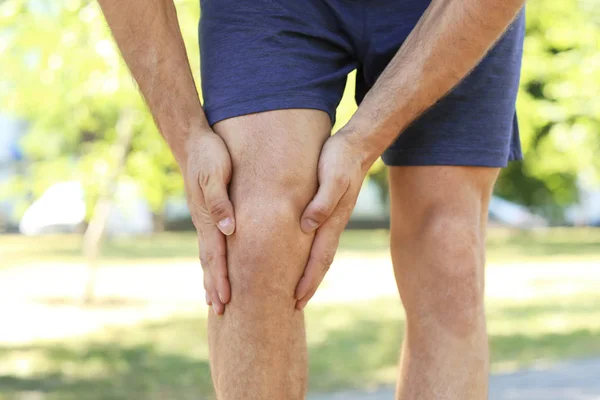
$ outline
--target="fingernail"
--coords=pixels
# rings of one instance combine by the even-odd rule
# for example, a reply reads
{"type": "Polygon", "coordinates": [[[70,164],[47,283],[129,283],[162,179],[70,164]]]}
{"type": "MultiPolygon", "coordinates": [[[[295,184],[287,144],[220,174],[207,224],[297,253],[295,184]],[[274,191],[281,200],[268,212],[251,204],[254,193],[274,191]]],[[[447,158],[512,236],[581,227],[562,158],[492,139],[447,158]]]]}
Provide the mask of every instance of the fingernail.
{"type": "Polygon", "coordinates": [[[308,218],[303,220],[304,225],[303,230],[307,233],[309,233],[317,229],[318,225],[319,224],[315,221],[311,219],[308,218]]]}
{"type": "Polygon", "coordinates": [[[222,233],[226,235],[231,235],[234,231],[234,224],[232,218],[228,217],[218,222],[218,226],[222,233]]]}
{"type": "Polygon", "coordinates": [[[224,296],[220,294],[222,293],[218,293],[218,296],[222,303],[225,304],[224,297],[224,296]]]}
{"type": "Polygon", "coordinates": [[[213,306],[213,310],[215,315],[217,316],[219,315],[217,309],[217,307],[215,306],[213,306]]]}

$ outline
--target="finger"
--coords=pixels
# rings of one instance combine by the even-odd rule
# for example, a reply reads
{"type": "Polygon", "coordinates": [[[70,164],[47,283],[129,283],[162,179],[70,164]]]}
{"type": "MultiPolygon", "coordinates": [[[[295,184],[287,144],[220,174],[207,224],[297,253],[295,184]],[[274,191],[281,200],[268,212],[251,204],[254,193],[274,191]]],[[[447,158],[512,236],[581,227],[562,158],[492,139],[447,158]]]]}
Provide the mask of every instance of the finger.
{"type": "Polygon", "coordinates": [[[225,304],[229,302],[231,294],[226,261],[226,245],[225,238],[221,232],[212,224],[204,224],[202,228],[202,242],[200,245],[203,250],[203,264],[205,276],[209,278],[209,286],[214,287],[216,295],[211,297],[214,304],[216,296],[220,303],[225,304]]]}
{"type": "Polygon", "coordinates": [[[198,240],[200,256],[200,260],[203,271],[203,285],[205,290],[205,294],[207,305],[212,306],[213,304],[213,298],[216,302],[218,299],[218,294],[215,288],[215,286],[209,271],[208,264],[206,260],[206,253],[204,245],[204,240],[199,230],[198,236],[198,240]]]}
{"type": "Polygon", "coordinates": [[[211,283],[215,281],[211,274],[210,269],[204,269],[205,279],[205,286],[210,287],[207,290],[208,295],[211,299],[211,303],[213,311],[216,315],[222,315],[225,309],[225,305],[220,301],[218,292],[214,286],[211,286],[211,283]]]}
{"type": "Polygon", "coordinates": [[[340,200],[348,189],[349,183],[346,179],[332,177],[325,180],[320,186],[315,196],[305,209],[301,218],[301,228],[303,232],[310,233],[314,231],[328,219],[337,206],[340,200]]]}
{"type": "Polygon", "coordinates": [[[220,301],[218,293],[214,285],[214,280],[212,276],[208,267],[204,267],[205,262],[203,262],[204,280],[205,294],[208,305],[213,307],[213,311],[216,315],[220,315],[224,313],[224,304],[220,301]]]}
{"type": "Polygon", "coordinates": [[[224,235],[231,235],[235,230],[235,223],[233,206],[228,196],[226,183],[216,175],[212,175],[206,179],[200,179],[201,190],[204,196],[204,201],[207,209],[213,222],[224,235]]]}
{"type": "Polygon", "coordinates": [[[345,227],[348,218],[336,218],[335,215],[319,228],[315,236],[305,271],[298,284],[295,293],[295,297],[297,300],[296,308],[302,310],[315,293],[318,287],[332,263],[338,246],[340,237],[345,227]]]}
{"type": "Polygon", "coordinates": [[[216,292],[217,291],[213,291],[211,295],[210,294],[211,298],[216,298],[216,301],[212,301],[212,305],[213,311],[216,315],[221,315],[224,313],[225,307],[220,301],[216,292]]]}

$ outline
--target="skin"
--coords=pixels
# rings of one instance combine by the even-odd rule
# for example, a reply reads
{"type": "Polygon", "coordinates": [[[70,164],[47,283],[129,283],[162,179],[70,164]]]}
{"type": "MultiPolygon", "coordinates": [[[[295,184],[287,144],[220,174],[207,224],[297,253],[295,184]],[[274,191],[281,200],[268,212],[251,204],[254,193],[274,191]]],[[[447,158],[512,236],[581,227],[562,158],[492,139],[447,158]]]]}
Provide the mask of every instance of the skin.
{"type": "Polygon", "coordinates": [[[488,205],[494,183],[498,174],[497,168],[435,166],[437,167],[390,167],[391,217],[391,249],[396,281],[406,313],[406,326],[397,389],[397,399],[487,399],[488,383],[488,348],[484,309],[484,247],[488,205]]]}
{"type": "MultiPolygon", "coordinates": [[[[328,140],[328,121],[321,111],[285,110],[235,118],[216,124],[214,132],[208,125],[197,96],[172,0],[131,0],[125,5],[117,0],[99,0],[101,6],[122,53],[145,98],[159,128],[181,167],[193,221],[197,229],[208,302],[215,312],[209,319],[211,365],[218,399],[303,399],[306,392],[306,348],[302,310],[315,292],[334,257],[337,246],[369,167],[406,126],[459,82],[475,66],[521,8],[524,0],[434,0],[348,124],[328,140]]],[[[393,167],[390,174],[392,198],[392,254],[399,290],[407,312],[407,331],[398,384],[398,399],[485,399],[487,391],[487,343],[483,305],[483,243],[487,205],[497,169],[457,167],[393,167]]]]}
{"type": "Polygon", "coordinates": [[[294,291],[306,264],[314,234],[303,234],[298,223],[301,213],[317,190],[317,163],[321,147],[330,133],[330,118],[325,112],[314,110],[279,110],[223,120],[215,125],[215,131],[222,136],[230,150],[234,171],[230,191],[237,220],[237,231],[227,241],[227,253],[230,279],[233,295],[223,316],[209,315],[208,334],[212,375],[218,399],[247,399],[251,400],[278,399],[300,400],[305,398],[307,385],[307,354],[303,312],[295,309],[294,291]]]}

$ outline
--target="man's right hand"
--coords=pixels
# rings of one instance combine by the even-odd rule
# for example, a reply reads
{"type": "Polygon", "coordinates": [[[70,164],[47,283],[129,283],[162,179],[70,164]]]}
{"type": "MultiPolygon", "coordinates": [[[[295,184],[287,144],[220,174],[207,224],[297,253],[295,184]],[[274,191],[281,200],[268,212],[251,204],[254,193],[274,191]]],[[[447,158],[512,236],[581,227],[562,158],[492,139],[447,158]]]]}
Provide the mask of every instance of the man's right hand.
{"type": "Polygon", "coordinates": [[[158,1],[132,0],[125,2],[118,0],[98,0],[120,50],[150,109],[159,129],[177,160],[184,177],[189,208],[198,234],[201,261],[204,271],[204,285],[207,292],[207,302],[217,314],[222,314],[232,294],[227,276],[225,235],[233,234],[235,227],[233,207],[228,197],[227,186],[231,178],[232,169],[230,156],[224,141],[210,129],[201,105],[192,74],[178,22],[176,9],[173,0],[158,1]]]}
{"type": "Polygon", "coordinates": [[[231,293],[227,270],[225,235],[231,235],[235,229],[235,222],[233,205],[229,199],[227,190],[232,174],[232,167],[230,155],[225,143],[219,135],[208,130],[190,134],[186,147],[186,160],[181,163],[187,196],[188,204],[194,225],[197,231],[201,262],[204,273],[204,287],[206,291],[206,300],[208,305],[212,305],[214,312],[218,315],[223,314],[226,305],[230,299],[231,293]]]}

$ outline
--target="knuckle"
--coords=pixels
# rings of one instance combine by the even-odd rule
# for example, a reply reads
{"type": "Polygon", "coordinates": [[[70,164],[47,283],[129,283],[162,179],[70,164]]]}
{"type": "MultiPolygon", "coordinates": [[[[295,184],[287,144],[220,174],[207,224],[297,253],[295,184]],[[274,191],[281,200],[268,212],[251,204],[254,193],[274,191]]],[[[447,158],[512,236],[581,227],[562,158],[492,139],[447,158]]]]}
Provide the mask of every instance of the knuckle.
{"type": "Polygon", "coordinates": [[[332,181],[334,185],[339,187],[340,186],[344,187],[349,185],[350,181],[350,180],[346,175],[340,174],[336,174],[332,176],[332,181]]]}
{"type": "Polygon", "coordinates": [[[205,255],[201,255],[199,256],[201,267],[204,268],[208,267],[208,262],[205,255]]]}
{"type": "Polygon", "coordinates": [[[205,256],[206,265],[210,267],[211,266],[212,266],[216,258],[214,254],[209,252],[205,256]]]}
{"type": "Polygon", "coordinates": [[[216,199],[211,202],[209,206],[209,211],[211,216],[215,218],[220,219],[221,217],[225,217],[227,213],[229,208],[228,206],[229,204],[227,200],[223,199],[216,199]]]}
{"type": "Polygon", "coordinates": [[[218,261],[224,258],[225,254],[218,252],[208,252],[204,257],[205,262],[207,267],[211,268],[211,274],[218,276],[226,276],[227,272],[223,264],[218,261]]]}
{"type": "Polygon", "coordinates": [[[199,221],[196,215],[193,212],[189,214],[191,214],[191,218],[193,225],[196,229],[198,232],[200,229],[199,221]]]}
{"type": "Polygon", "coordinates": [[[321,203],[314,203],[312,209],[311,213],[314,220],[315,219],[317,222],[321,222],[325,220],[329,215],[329,211],[327,206],[321,203]]]}
{"type": "Polygon", "coordinates": [[[208,171],[204,169],[199,171],[198,176],[198,181],[200,185],[202,188],[206,188],[210,183],[212,174],[208,171]]]}

